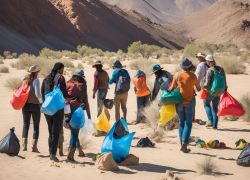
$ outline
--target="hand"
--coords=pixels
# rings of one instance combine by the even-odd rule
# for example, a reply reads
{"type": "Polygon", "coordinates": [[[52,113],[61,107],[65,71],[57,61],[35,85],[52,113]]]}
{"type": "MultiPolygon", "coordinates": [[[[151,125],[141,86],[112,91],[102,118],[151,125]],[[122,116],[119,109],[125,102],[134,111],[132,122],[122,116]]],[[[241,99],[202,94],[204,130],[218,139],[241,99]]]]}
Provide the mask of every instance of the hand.
{"type": "Polygon", "coordinates": [[[92,97],[93,97],[94,100],[95,98],[95,94],[94,92],[92,97]]]}

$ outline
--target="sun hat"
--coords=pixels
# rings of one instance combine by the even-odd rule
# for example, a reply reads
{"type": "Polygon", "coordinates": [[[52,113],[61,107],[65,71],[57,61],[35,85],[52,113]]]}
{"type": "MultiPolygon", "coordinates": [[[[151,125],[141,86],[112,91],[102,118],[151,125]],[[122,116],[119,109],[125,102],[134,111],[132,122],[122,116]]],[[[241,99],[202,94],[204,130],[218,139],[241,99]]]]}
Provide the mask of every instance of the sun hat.
{"type": "Polygon", "coordinates": [[[153,70],[152,74],[154,74],[159,71],[163,69],[159,64],[157,64],[153,66],[153,70]]]}
{"type": "Polygon", "coordinates": [[[192,60],[191,62],[188,58],[184,57],[181,59],[180,66],[181,68],[185,70],[191,68],[193,65],[192,60]]]}
{"type": "Polygon", "coordinates": [[[73,75],[81,77],[85,77],[84,72],[82,69],[76,69],[73,75]]]}
{"type": "Polygon", "coordinates": [[[101,61],[99,60],[97,60],[94,65],[92,65],[93,68],[99,65],[103,65],[101,61]]]}
{"type": "Polygon", "coordinates": [[[206,56],[205,60],[211,62],[215,61],[214,57],[212,57],[214,56],[210,54],[206,56]]]}
{"type": "Polygon", "coordinates": [[[28,72],[32,72],[30,73],[34,72],[38,72],[42,69],[37,65],[35,65],[31,66],[28,70],[28,72]]]}
{"type": "Polygon", "coordinates": [[[205,58],[207,56],[203,53],[200,52],[196,54],[196,57],[200,57],[205,58]]]}
{"type": "Polygon", "coordinates": [[[117,60],[113,63],[113,67],[116,68],[120,68],[124,67],[120,61],[121,60],[117,60]]]}
{"type": "Polygon", "coordinates": [[[141,70],[139,70],[137,71],[135,76],[138,78],[144,76],[146,74],[141,70]]]}

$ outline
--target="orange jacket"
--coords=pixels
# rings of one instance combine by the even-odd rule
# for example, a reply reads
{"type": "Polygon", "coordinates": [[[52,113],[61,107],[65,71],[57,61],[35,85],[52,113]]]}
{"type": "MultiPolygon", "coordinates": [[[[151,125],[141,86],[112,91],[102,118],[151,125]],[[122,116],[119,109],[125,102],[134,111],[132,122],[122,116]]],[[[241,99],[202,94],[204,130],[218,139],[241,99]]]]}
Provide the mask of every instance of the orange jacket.
{"type": "Polygon", "coordinates": [[[146,79],[146,75],[140,77],[139,78],[135,77],[134,80],[134,85],[136,93],[137,96],[140,97],[146,96],[150,95],[150,91],[147,85],[146,79]]]}

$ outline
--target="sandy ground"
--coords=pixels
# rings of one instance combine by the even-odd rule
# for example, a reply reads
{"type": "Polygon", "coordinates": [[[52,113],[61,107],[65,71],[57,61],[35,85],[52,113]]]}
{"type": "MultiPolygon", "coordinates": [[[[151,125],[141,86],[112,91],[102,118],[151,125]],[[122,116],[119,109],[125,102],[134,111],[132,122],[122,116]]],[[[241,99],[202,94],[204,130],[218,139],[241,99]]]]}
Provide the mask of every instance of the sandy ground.
{"type": "MultiPolygon", "coordinates": [[[[78,180],[82,179],[93,180],[99,179],[104,180],[114,180],[116,179],[125,180],[129,179],[134,180],[160,180],[167,170],[172,170],[178,176],[186,180],[224,179],[233,180],[238,179],[245,180],[249,179],[249,168],[237,166],[235,160],[241,151],[231,149],[221,150],[211,150],[201,149],[191,145],[191,154],[184,154],[179,151],[178,131],[176,130],[167,133],[162,143],[157,143],[155,149],[143,149],[132,147],[130,152],[140,158],[140,165],[127,168],[121,166],[121,170],[116,172],[104,172],[95,168],[94,163],[91,158],[94,154],[99,153],[103,137],[92,137],[91,142],[85,151],[88,157],[82,158],[76,157],[77,163],[73,164],[65,162],[66,156],[60,158],[60,163],[56,164],[52,164],[48,157],[48,149],[47,140],[48,136],[47,125],[43,115],[42,116],[40,127],[40,134],[39,145],[40,154],[32,153],[31,150],[32,124],[31,124],[29,136],[29,146],[27,152],[20,151],[19,157],[11,157],[4,154],[0,154],[0,168],[1,166],[0,180],[34,180],[32,179],[42,180],[46,179],[51,180],[78,180]],[[211,157],[218,167],[217,172],[215,176],[200,176],[197,171],[197,163],[203,162],[206,157],[211,157]]],[[[230,147],[235,148],[234,144],[239,138],[243,138],[250,142],[250,123],[239,121],[232,122],[220,120],[219,125],[219,130],[217,131],[200,126],[196,124],[193,127],[192,136],[200,137],[205,140],[216,139],[224,142],[230,147]]],[[[12,109],[9,102],[12,92],[4,87],[6,79],[10,77],[22,77],[26,72],[10,68],[10,74],[0,74],[0,115],[1,119],[0,124],[0,138],[2,138],[9,132],[9,128],[15,127],[17,136],[21,139],[22,125],[22,116],[21,111],[16,111],[12,109]]],[[[229,92],[237,98],[246,92],[250,92],[250,75],[228,75],[229,92]]],[[[92,117],[96,117],[96,101],[91,98],[93,85],[92,83],[93,69],[88,66],[85,69],[88,85],[90,104],[92,113],[92,117]]],[[[129,95],[128,104],[128,121],[135,121],[136,105],[134,92],[131,90],[129,95]]],[[[136,132],[136,137],[143,137],[147,136],[151,129],[144,125],[130,125],[129,129],[136,132]]],[[[206,119],[201,100],[197,98],[196,118],[206,119]]],[[[65,129],[65,154],[67,154],[67,147],[69,139],[69,131],[65,129]]],[[[113,95],[113,86],[108,95],[111,99],[113,95]]],[[[167,65],[166,68],[174,70],[174,66],[167,65]]],[[[112,118],[111,123],[113,123],[114,113],[112,109],[111,116],[112,118]]],[[[135,139],[132,144],[135,145],[139,140],[135,139]]],[[[10,63],[10,61],[5,61],[5,65],[10,63]]],[[[132,76],[135,71],[130,71],[132,76]]]]}

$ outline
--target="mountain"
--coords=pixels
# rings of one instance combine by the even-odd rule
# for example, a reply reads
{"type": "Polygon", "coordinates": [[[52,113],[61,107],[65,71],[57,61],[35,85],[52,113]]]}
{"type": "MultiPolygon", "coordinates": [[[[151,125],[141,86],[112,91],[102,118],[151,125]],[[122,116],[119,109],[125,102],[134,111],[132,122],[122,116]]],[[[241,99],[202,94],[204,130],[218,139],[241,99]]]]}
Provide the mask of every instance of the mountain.
{"type": "Polygon", "coordinates": [[[140,40],[144,43],[155,44],[160,46],[164,46],[169,48],[178,49],[182,47],[187,43],[187,39],[181,35],[174,32],[170,27],[166,27],[153,23],[142,15],[135,12],[125,12],[118,8],[106,4],[98,0],[10,0],[1,0],[0,13],[0,52],[7,50],[22,52],[38,52],[41,48],[46,47],[53,49],[74,49],[79,44],[86,44],[90,46],[100,48],[104,50],[111,50],[115,51],[119,49],[125,50],[132,42],[140,40]]]}
{"type": "Polygon", "coordinates": [[[194,41],[198,42],[217,43],[217,44],[232,43],[240,45],[250,45],[250,1],[244,0],[233,1],[225,0],[221,0],[216,3],[210,7],[202,11],[193,14],[174,26],[174,28],[194,41]]]}
{"type": "Polygon", "coordinates": [[[117,6],[124,10],[128,11],[130,10],[134,10],[140,13],[144,16],[149,18],[150,19],[154,22],[161,24],[175,23],[176,22],[182,19],[186,16],[191,14],[194,12],[199,11],[209,6],[218,0],[101,0],[109,4],[117,6]]]}

